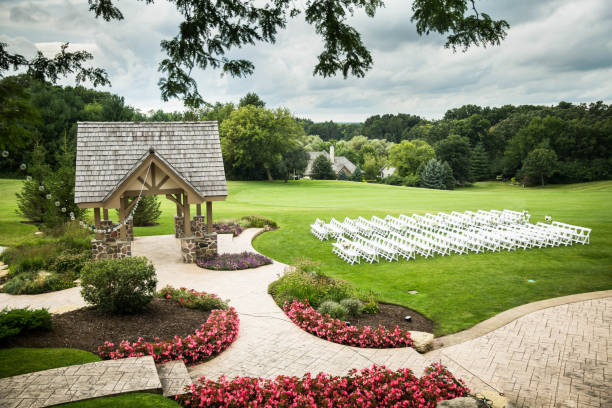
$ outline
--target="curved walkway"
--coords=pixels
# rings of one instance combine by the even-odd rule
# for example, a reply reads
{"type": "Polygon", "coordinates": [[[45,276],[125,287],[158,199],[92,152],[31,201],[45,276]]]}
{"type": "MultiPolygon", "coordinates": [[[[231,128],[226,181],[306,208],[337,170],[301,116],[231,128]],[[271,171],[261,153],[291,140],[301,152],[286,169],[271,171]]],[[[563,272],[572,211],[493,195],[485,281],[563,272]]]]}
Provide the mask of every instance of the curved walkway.
{"type": "MultiPolygon", "coordinates": [[[[240,315],[241,325],[237,339],[225,352],[210,361],[190,368],[191,377],[246,376],[272,377],[281,374],[300,376],[306,372],[326,372],[332,374],[345,374],[348,369],[383,364],[391,368],[408,367],[418,375],[430,361],[440,361],[447,365],[455,375],[466,380],[473,391],[501,391],[519,407],[553,407],[612,406],[611,390],[605,385],[612,382],[612,297],[583,301],[551,307],[519,317],[508,317],[508,323],[480,337],[457,344],[459,337],[447,337],[445,343],[454,345],[436,350],[423,356],[410,348],[381,350],[354,348],[324,341],[301,330],[290,321],[267,293],[267,285],[284,271],[285,265],[277,262],[260,268],[241,271],[211,271],[181,262],[179,243],[172,235],[136,238],[133,245],[133,254],[147,256],[156,266],[160,287],[168,284],[212,292],[229,299],[240,315]]],[[[48,307],[55,310],[84,304],[77,288],[48,294],[16,297],[0,293],[0,305],[12,307],[48,307]]],[[[219,235],[219,252],[253,251],[250,240],[261,230],[249,229],[234,240],[228,235],[219,235]]]]}

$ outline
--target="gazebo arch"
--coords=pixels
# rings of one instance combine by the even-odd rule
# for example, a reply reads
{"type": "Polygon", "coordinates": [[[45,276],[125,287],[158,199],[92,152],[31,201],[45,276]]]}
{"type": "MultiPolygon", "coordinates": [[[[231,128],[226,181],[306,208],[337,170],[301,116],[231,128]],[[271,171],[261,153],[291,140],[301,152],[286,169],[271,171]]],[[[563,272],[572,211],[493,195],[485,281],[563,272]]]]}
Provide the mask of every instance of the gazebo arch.
{"type": "Polygon", "coordinates": [[[176,203],[175,236],[181,239],[182,256],[185,262],[194,262],[197,257],[211,257],[217,254],[216,235],[212,230],[212,202],[227,199],[227,189],[218,133],[217,122],[78,122],[75,194],[75,203],[82,208],[93,208],[96,237],[91,243],[95,259],[117,258],[130,256],[133,231],[129,215],[135,206],[140,195],[162,195],[176,203]],[[122,226],[118,231],[114,229],[108,215],[108,209],[118,209],[122,226]],[[196,206],[196,215],[191,219],[191,205],[196,206]],[[202,203],[206,203],[206,218],[202,214],[202,203]]]}

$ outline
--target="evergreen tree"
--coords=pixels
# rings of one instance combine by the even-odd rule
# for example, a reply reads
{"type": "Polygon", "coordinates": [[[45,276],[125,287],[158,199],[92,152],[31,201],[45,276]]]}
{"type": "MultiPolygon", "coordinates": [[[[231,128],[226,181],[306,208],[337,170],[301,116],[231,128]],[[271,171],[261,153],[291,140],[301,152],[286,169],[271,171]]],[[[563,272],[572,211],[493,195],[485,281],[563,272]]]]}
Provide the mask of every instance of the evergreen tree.
{"type": "Polygon", "coordinates": [[[326,155],[322,154],[315,158],[312,167],[312,179],[328,180],[332,180],[336,178],[331,162],[326,155]]]}
{"type": "Polygon", "coordinates": [[[45,163],[46,150],[38,144],[33,148],[31,164],[24,170],[31,178],[24,181],[21,192],[16,194],[18,208],[17,213],[27,219],[37,223],[41,223],[49,205],[49,201],[46,197],[49,193],[44,185],[44,180],[48,177],[51,172],[51,167],[45,163]]]}
{"type": "Polygon", "coordinates": [[[443,166],[440,162],[435,159],[430,159],[427,163],[423,168],[421,174],[421,186],[426,188],[435,189],[446,189],[447,187],[445,183],[446,179],[446,173],[443,166]]]}
{"type": "Polygon", "coordinates": [[[346,174],[343,170],[338,174],[338,178],[336,179],[343,181],[347,181],[348,179],[346,174]]]}
{"type": "Polygon", "coordinates": [[[456,179],[454,178],[452,169],[449,164],[449,163],[445,161],[445,162],[442,163],[442,167],[443,173],[442,175],[444,184],[445,185],[447,190],[453,190],[455,186],[456,182],[456,179]]]}
{"type": "Polygon", "coordinates": [[[362,182],[363,180],[363,173],[360,167],[358,165],[355,170],[351,176],[350,180],[356,182],[362,182]]]}
{"type": "Polygon", "coordinates": [[[471,169],[472,177],[477,181],[485,180],[489,177],[490,173],[489,168],[489,161],[488,156],[484,147],[482,143],[478,143],[475,147],[472,152],[471,169]]]}
{"type": "Polygon", "coordinates": [[[142,196],[134,213],[133,222],[134,226],[149,226],[156,225],[157,221],[160,216],[162,212],[160,208],[161,204],[158,196],[153,195],[151,196],[142,196]]]}

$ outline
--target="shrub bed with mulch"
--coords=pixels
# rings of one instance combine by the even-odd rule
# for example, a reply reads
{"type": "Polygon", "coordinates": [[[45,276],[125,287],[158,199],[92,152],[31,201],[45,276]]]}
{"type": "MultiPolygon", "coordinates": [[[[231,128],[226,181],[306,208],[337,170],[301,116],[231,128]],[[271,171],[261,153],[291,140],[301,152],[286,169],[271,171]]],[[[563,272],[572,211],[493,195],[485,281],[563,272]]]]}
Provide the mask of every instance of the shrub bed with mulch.
{"type": "Polygon", "coordinates": [[[239,377],[229,380],[222,376],[217,382],[202,377],[195,383],[190,385],[188,394],[177,396],[178,401],[185,407],[209,407],[266,406],[283,408],[287,407],[337,407],[341,408],[358,407],[364,408],[393,407],[434,408],[439,401],[468,395],[469,391],[462,380],[457,380],[444,366],[434,362],[419,379],[408,369],[401,369],[394,371],[378,366],[357,371],[353,370],[346,376],[333,376],[321,373],[313,377],[309,372],[302,377],[279,376],[274,379],[239,377]]]}
{"type": "Polygon", "coordinates": [[[243,252],[236,254],[222,254],[208,260],[200,259],[196,260],[197,265],[203,268],[213,270],[241,270],[260,267],[261,266],[273,263],[271,259],[259,254],[248,252],[243,252]]]}
{"type": "Polygon", "coordinates": [[[301,301],[295,300],[292,302],[287,302],[283,305],[283,309],[289,318],[302,329],[316,336],[336,343],[363,348],[389,348],[412,347],[412,341],[409,332],[401,329],[397,326],[391,330],[381,326],[374,328],[370,326],[366,326],[358,327],[350,325],[339,319],[335,319],[326,314],[321,314],[306,301],[301,301]]]}
{"type": "Polygon", "coordinates": [[[192,364],[203,361],[225,350],[234,340],[238,334],[239,318],[234,308],[229,307],[215,295],[184,288],[177,289],[167,286],[157,294],[168,300],[172,300],[172,304],[182,308],[188,305],[194,309],[211,309],[215,307],[223,308],[212,310],[206,321],[194,333],[183,336],[175,335],[170,339],[161,341],[156,337],[153,342],[139,337],[134,343],[124,339],[116,346],[114,342],[105,341],[103,345],[98,347],[98,353],[102,359],[116,359],[149,355],[153,357],[156,363],[163,363],[168,361],[180,359],[187,364],[192,364]]]}
{"type": "Polygon", "coordinates": [[[155,341],[161,339],[172,339],[175,335],[184,336],[194,332],[209,318],[210,312],[186,308],[175,302],[159,298],[155,298],[141,313],[132,315],[115,315],[102,313],[90,308],[85,308],[61,314],[51,316],[53,329],[49,331],[37,330],[6,339],[1,346],[42,347],[55,347],[79,349],[97,353],[98,347],[106,341],[118,343],[124,340],[135,342],[141,337],[147,341],[155,341]]]}

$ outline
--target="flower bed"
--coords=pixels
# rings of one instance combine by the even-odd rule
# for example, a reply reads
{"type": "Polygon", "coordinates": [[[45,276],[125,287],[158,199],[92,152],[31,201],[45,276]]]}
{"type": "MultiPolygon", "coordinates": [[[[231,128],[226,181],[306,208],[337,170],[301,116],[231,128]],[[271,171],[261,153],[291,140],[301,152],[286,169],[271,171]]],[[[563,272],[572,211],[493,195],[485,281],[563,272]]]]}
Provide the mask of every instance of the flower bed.
{"type": "Polygon", "coordinates": [[[412,342],[409,331],[403,330],[396,326],[392,331],[382,326],[375,329],[369,326],[359,327],[351,326],[341,320],[332,318],[328,315],[322,315],[306,301],[301,301],[295,300],[292,302],[287,302],[283,305],[283,309],[287,315],[293,322],[306,331],[316,336],[336,343],[365,348],[389,348],[412,347],[412,342]]]}
{"type": "Polygon", "coordinates": [[[184,287],[177,289],[169,285],[158,291],[158,296],[159,296],[165,299],[171,299],[186,307],[206,311],[217,309],[227,310],[228,306],[226,302],[221,299],[215,294],[211,294],[204,292],[199,292],[192,289],[187,289],[184,287]]]}
{"type": "Polygon", "coordinates": [[[229,222],[227,223],[217,223],[213,224],[213,231],[219,234],[231,234],[235,237],[241,234],[245,230],[242,226],[234,222],[229,222]]]}
{"type": "Polygon", "coordinates": [[[188,387],[189,393],[175,397],[184,407],[198,407],[207,406],[221,407],[254,406],[293,407],[362,407],[366,408],[383,407],[435,407],[439,401],[468,395],[469,390],[461,380],[457,380],[446,368],[438,363],[433,363],[419,379],[408,369],[393,371],[381,366],[375,366],[357,372],[353,369],[347,376],[339,377],[321,373],[312,378],[309,372],[302,377],[279,376],[274,379],[239,377],[229,380],[222,376],[217,382],[203,378],[188,387]]]}
{"type": "Polygon", "coordinates": [[[207,359],[225,350],[234,340],[238,334],[239,318],[234,308],[230,307],[215,295],[184,288],[176,289],[168,285],[159,292],[160,296],[167,299],[172,299],[184,306],[204,310],[210,310],[216,307],[211,313],[207,320],[194,334],[190,334],[183,337],[175,336],[171,340],[148,342],[140,338],[134,344],[123,340],[117,348],[114,343],[106,341],[103,345],[98,347],[98,353],[102,359],[115,359],[152,355],[156,363],[163,363],[168,361],[180,359],[187,364],[193,364],[207,359]]]}
{"type": "Polygon", "coordinates": [[[254,268],[273,263],[271,259],[259,254],[247,252],[243,252],[238,254],[222,254],[208,260],[200,259],[196,260],[197,265],[205,269],[218,270],[240,270],[254,268]]]}

